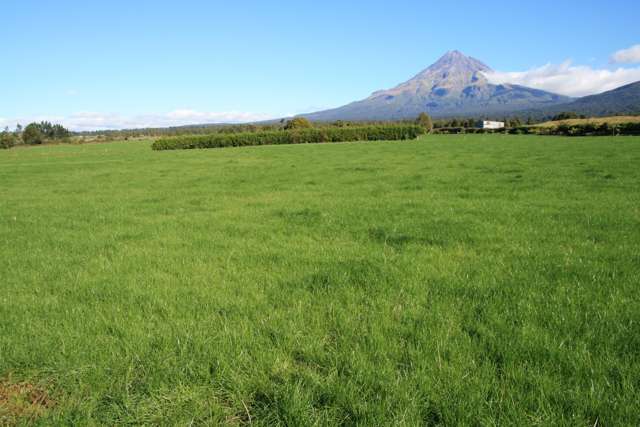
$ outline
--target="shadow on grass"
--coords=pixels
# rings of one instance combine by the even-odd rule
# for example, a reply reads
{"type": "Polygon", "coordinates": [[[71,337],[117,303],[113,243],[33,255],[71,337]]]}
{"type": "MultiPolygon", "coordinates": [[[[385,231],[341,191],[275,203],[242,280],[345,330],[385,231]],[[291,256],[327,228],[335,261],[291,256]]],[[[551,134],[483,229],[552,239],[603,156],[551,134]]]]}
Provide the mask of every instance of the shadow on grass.
{"type": "Polygon", "coordinates": [[[424,228],[409,232],[392,230],[382,227],[376,227],[368,229],[368,238],[375,243],[392,247],[397,250],[402,250],[411,245],[415,245],[427,247],[444,247],[459,243],[463,243],[472,244],[473,240],[465,226],[454,224],[444,223],[442,224],[431,224],[424,228]]]}
{"type": "Polygon", "coordinates": [[[370,289],[381,284],[388,282],[388,277],[380,267],[372,262],[365,260],[347,260],[333,263],[322,266],[314,272],[306,276],[298,283],[298,287],[302,288],[315,293],[326,293],[341,288],[370,289]]]}

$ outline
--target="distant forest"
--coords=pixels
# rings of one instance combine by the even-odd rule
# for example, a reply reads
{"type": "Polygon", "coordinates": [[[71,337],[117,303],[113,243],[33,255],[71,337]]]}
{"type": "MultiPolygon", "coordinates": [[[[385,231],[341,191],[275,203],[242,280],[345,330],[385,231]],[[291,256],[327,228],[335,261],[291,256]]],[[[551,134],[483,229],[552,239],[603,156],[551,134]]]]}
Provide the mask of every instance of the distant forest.
{"type": "Polygon", "coordinates": [[[574,112],[561,112],[554,115],[549,115],[500,117],[491,116],[474,118],[462,117],[432,119],[424,113],[414,120],[384,121],[352,121],[316,122],[310,123],[304,118],[283,119],[276,121],[247,124],[207,124],[160,128],[147,128],[116,130],[104,130],[77,132],[70,131],[61,125],[47,122],[32,123],[23,128],[19,123],[13,131],[7,127],[0,134],[0,148],[10,148],[20,144],[33,145],[60,142],[71,142],[72,138],[90,142],[165,137],[186,135],[221,134],[231,134],[247,132],[262,132],[294,129],[297,121],[301,120],[316,128],[331,127],[355,127],[385,125],[392,123],[399,124],[419,124],[430,129],[465,129],[476,128],[482,120],[492,120],[504,122],[506,128],[514,129],[549,121],[587,118],[574,112]],[[428,121],[428,126],[423,122],[426,117],[428,121]]]}
{"type": "MultiPolygon", "coordinates": [[[[148,128],[75,132],[77,136],[104,138],[109,140],[148,137],[154,137],[224,133],[258,132],[280,130],[285,129],[290,120],[282,119],[277,121],[243,124],[206,124],[159,128],[148,128]]],[[[552,120],[560,120],[576,118],[585,118],[585,116],[572,112],[562,112],[558,114],[501,117],[490,116],[476,117],[462,117],[433,119],[433,128],[454,128],[458,127],[471,128],[475,127],[483,120],[492,120],[504,122],[506,127],[518,127],[526,125],[532,125],[552,120]]],[[[390,121],[345,121],[340,120],[332,122],[313,122],[313,127],[338,127],[379,125],[386,124],[390,121]]],[[[396,120],[392,123],[405,124],[414,124],[415,120],[396,120]]]]}

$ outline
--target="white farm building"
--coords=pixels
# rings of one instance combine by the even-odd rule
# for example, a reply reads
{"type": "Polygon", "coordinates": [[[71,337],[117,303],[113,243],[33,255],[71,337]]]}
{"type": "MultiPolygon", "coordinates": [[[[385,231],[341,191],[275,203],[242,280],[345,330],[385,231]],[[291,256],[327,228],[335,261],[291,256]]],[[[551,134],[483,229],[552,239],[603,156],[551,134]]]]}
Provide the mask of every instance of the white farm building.
{"type": "Polygon", "coordinates": [[[504,122],[492,121],[482,121],[480,124],[482,129],[501,129],[505,128],[505,124],[504,122]]]}

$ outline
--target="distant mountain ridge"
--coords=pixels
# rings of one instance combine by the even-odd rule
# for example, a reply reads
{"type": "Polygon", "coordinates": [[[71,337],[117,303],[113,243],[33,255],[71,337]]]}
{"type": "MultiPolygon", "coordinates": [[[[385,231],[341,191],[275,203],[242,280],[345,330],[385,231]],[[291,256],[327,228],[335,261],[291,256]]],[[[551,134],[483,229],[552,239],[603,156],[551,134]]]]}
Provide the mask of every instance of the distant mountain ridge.
{"type": "Polygon", "coordinates": [[[632,114],[640,114],[640,81],[634,83],[628,84],[615,89],[598,94],[582,97],[570,103],[557,106],[546,112],[559,112],[564,111],[575,112],[582,115],[591,116],[603,116],[632,114]]]}
{"type": "Polygon", "coordinates": [[[367,98],[335,109],[301,115],[312,120],[321,121],[346,120],[394,120],[412,118],[425,111],[435,117],[501,114],[509,114],[521,110],[545,108],[572,102],[572,98],[540,90],[517,85],[506,84],[494,85],[489,82],[484,74],[492,71],[490,67],[475,58],[469,57],[458,51],[450,51],[433,64],[409,80],[391,89],[377,91],[367,98]]]}

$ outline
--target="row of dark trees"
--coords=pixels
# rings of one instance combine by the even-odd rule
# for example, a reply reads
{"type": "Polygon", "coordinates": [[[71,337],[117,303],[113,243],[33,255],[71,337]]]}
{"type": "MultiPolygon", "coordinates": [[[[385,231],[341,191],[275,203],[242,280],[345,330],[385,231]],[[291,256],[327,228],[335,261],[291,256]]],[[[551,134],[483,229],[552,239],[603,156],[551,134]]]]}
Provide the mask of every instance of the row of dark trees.
{"type": "Polygon", "coordinates": [[[573,112],[562,112],[552,118],[552,121],[559,121],[571,119],[584,119],[587,117],[584,115],[578,115],[577,113],[573,112]]]}
{"type": "MultiPolygon", "coordinates": [[[[388,125],[389,121],[374,120],[362,121],[356,121],[340,120],[332,122],[311,122],[301,117],[297,117],[292,119],[250,124],[224,124],[196,125],[162,128],[147,128],[116,130],[88,131],[76,133],[77,136],[96,138],[107,140],[116,140],[143,137],[162,137],[203,134],[257,132],[274,131],[311,126],[315,128],[324,127],[340,127],[378,125],[388,125]]],[[[569,112],[558,115],[498,117],[491,116],[475,117],[462,117],[430,120],[433,128],[475,128],[480,120],[496,120],[505,122],[506,127],[513,128],[525,125],[531,125],[554,119],[559,120],[567,118],[578,118],[578,114],[569,112]]],[[[421,120],[400,120],[394,122],[400,124],[410,124],[421,120]]]]}
{"type": "Polygon", "coordinates": [[[583,119],[587,117],[584,115],[580,115],[574,112],[562,112],[558,114],[545,116],[541,118],[535,118],[530,116],[525,119],[517,116],[513,117],[483,117],[482,119],[472,118],[455,118],[439,119],[434,121],[434,128],[473,128],[481,120],[493,120],[505,122],[505,127],[510,128],[514,128],[528,125],[532,125],[548,121],[557,121],[571,119],[583,119]]]}
{"type": "MultiPolygon", "coordinates": [[[[473,118],[451,118],[449,119],[439,119],[434,121],[434,128],[476,128],[480,120],[473,118]]],[[[525,125],[531,125],[537,123],[532,119],[528,119],[523,122],[518,116],[513,118],[492,118],[492,120],[501,121],[505,123],[505,127],[511,128],[512,127],[519,127],[525,125]]]]}
{"type": "MultiPolygon", "coordinates": [[[[433,120],[426,112],[422,112],[413,122],[424,127],[429,131],[439,128],[476,128],[482,120],[494,120],[504,122],[506,128],[515,128],[527,125],[532,125],[551,120],[556,121],[560,120],[585,118],[585,115],[579,115],[574,112],[563,112],[554,116],[547,116],[541,119],[529,116],[525,119],[517,116],[511,117],[470,117],[439,119],[433,120]]],[[[306,119],[298,117],[290,120],[281,120],[280,127],[284,126],[284,129],[300,127],[321,127],[326,126],[337,127],[372,125],[381,125],[390,123],[383,121],[361,121],[355,122],[339,120],[334,122],[311,123],[306,119]]],[[[398,123],[402,123],[409,124],[412,120],[399,120],[398,123]]],[[[271,125],[271,127],[278,127],[278,125],[271,125]]]]}
{"type": "MultiPolygon", "coordinates": [[[[138,136],[170,136],[208,134],[232,134],[250,132],[258,132],[318,128],[350,127],[375,126],[388,126],[390,122],[380,121],[358,122],[344,121],[312,123],[304,117],[296,117],[291,119],[265,124],[247,124],[211,126],[187,126],[180,128],[152,129],[143,129],[86,133],[80,134],[85,136],[105,134],[114,139],[126,138],[138,136]]],[[[11,131],[7,128],[0,135],[0,148],[9,148],[18,144],[36,145],[49,142],[64,141],[71,136],[70,131],[61,125],[45,121],[37,123],[31,123],[23,129],[21,125],[17,125],[15,131],[11,131]]],[[[430,132],[434,126],[432,118],[423,112],[415,121],[405,120],[396,124],[418,124],[430,132]]]]}
{"type": "MultiPolygon", "coordinates": [[[[87,136],[96,136],[109,139],[129,139],[130,137],[171,136],[200,134],[258,132],[295,129],[331,127],[348,127],[370,125],[389,125],[387,121],[359,121],[355,122],[340,120],[333,122],[318,122],[312,123],[304,117],[298,117],[288,120],[283,119],[278,122],[255,124],[211,125],[201,125],[167,128],[155,128],[109,131],[82,132],[76,135],[87,136]]],[[[6,128],[4,132],[0,132],[0,148],[7,148],[20,144],[36,145],[51,142],[67,140],[71,135],[68,129],[59,124],[44,121],[37,123],[31,123],[23,129],[19,124],[13,132],[6,128]]],[[[464,117],[433,120],[427,113],[422,113],[414,120],[403,120],[396,122],[400,124],[417,124],[425,128],[429,132],[434,129],[451,128],[476,128],[480,119],[464,117]]],[[[506,128],[514,128],[538,123],[542,120],[529,117],[525,120],[519,117],[483,117],[483,119],[499,120],[505,122],[506,128]]],[[[562,120],[580,118],[585,118],[573,112],[564,112],[553,116],[545,117],[545,120],[562,120]]]]}
{"type": "MultiPolygon", "coordinates": [[[[337,127],[341,128],[346,127],[362,127],[364,123],[360,122],[337,121],[332,123],[314,124],[304,117],[296,117],[282,123],[285,125],[283,126],[284,130],[305,129],[316,127],[337,127]]],[[[428,114],[423,112],[415,119],[414,123],[424,128],[427,133],[432,131],[434,127],[433,120],[428,114]]],[[[380,123],[378,124],[370,123],[370,125],[387,125],[390,123],[380,123]]],[[[405,121],[405,124],[410,124],[405,121]]]]}
{"type": "Polygon", "coordinates": [[[31,123],[23,128],[19,123],[13,132],[7,126],[0,134],[0,148],[10,148],[18,144],[37,145],[49,142],[58,142],[68,140],[71,135],[69,130],[59,124],[53,124],[47,121],[38,122],[31,123]]]}

